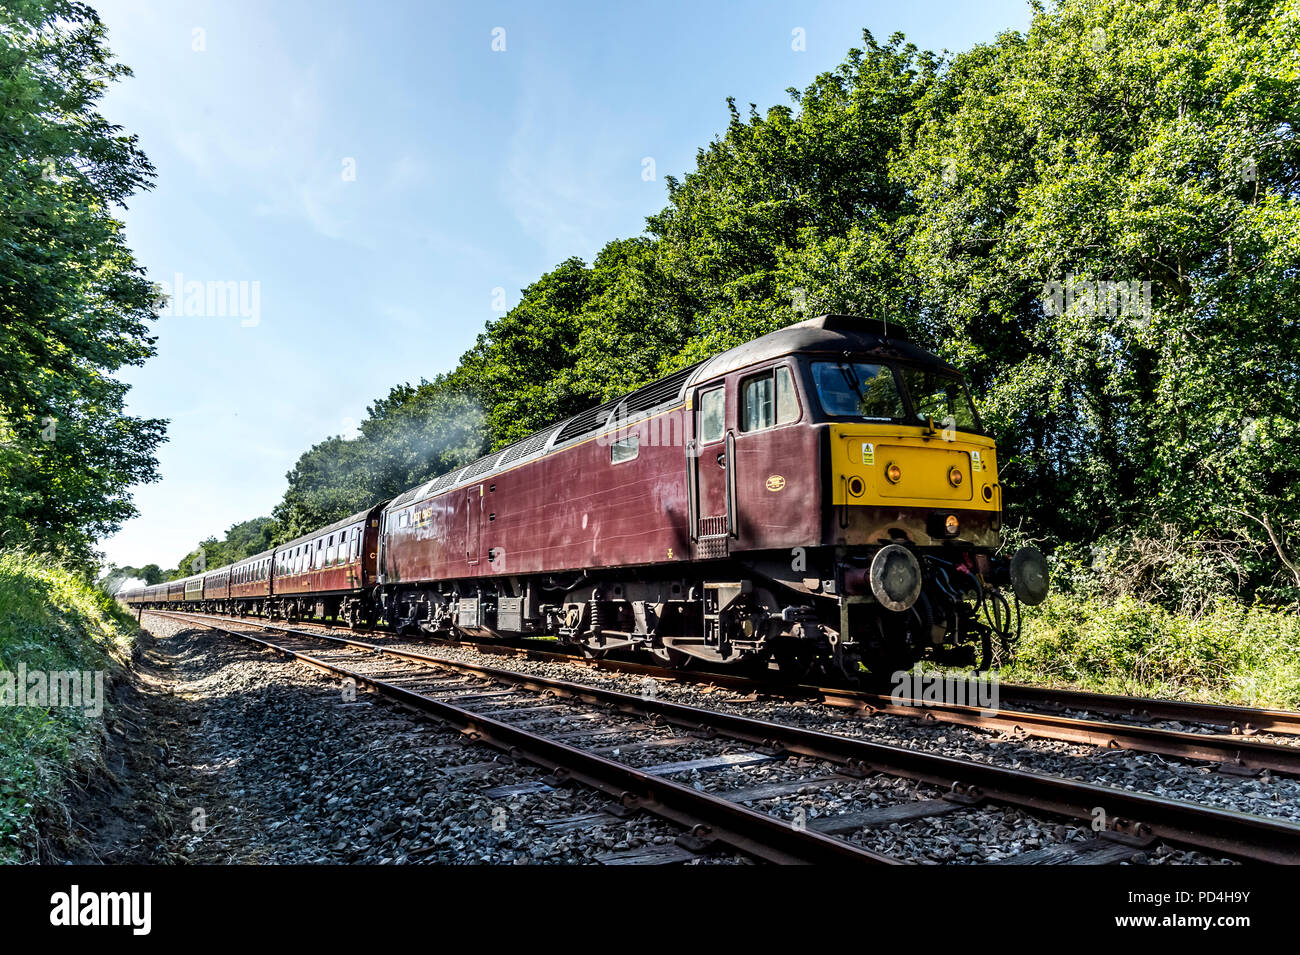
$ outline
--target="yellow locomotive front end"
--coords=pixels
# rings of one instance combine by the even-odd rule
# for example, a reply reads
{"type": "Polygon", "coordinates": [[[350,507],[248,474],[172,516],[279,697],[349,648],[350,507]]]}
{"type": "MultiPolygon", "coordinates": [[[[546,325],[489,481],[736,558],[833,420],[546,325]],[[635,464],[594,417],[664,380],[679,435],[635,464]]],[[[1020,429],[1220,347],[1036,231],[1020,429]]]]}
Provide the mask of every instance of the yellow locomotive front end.
{"type": "Polygon", "coordinates": [[[1011,559],[1001,553],[1002,492],[996,443],[986,434],[959,372],[919,348],[888,342],[868,353],[810,357],[809,377],[827,425],[826,543],[834,556],[835,619],[824,622],[838,632],[837,655],[847,663],[859,660],[876,673],[889,673],[924,659],[943,665],[993,665],[1000,650],[1008,653],[1021,603],[1036,604],[1047,595],[1047,563],[1035,549],[1023,548],[1011,559]]]}
{"type": "Polygon", "coordinates": [[[934,512],[941,520],[928,519],[918,530],[918,536],[946,540],[962,537],[982,546],[994,545],[1001,509],[1001,491],[997,475],[996,449],[993,440],[982,435],[921,427],[839,424],[830,427],[833,505],[844,508],[874,508],[890,512],[900,509],[934,512]]]}

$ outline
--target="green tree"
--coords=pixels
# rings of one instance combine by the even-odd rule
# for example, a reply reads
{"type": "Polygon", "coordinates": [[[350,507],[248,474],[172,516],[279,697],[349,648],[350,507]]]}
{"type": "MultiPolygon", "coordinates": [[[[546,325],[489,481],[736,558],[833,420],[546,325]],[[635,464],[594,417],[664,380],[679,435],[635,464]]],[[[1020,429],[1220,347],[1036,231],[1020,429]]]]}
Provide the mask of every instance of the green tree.
{"type": "Polygon", "coordinates": [[[93,542],[117,529],[135,511],[127,488],[156,479],[155,447],[163,438],[165,421],[131,418],[122,412],[127,387],[108,376],[125,365],[141,364],[154,350],[146,323],[155,315],[155,293],[127,247],[113,209],[153,182],[154,170],[131,137],[96,112],[106,86],[130,72],[110,59],[101,22],[90,7],[67,0],[12,0],[0,8],[0,292],[0,541],[90,565],[93,542]]]}
{"type": "Polygon", "coordinates": [[[1300,347],[1296,264],[1300,240],[1295,129],[1300,107],[1300,27],[1294,2],[1199,2],[1195,0],[1065,0],[1050,11],[1039,10],[1027,35],[1010,34],[958,57],[924,102],[894,169],[919,199],[907,246],[907,272],[921,299],[920,317],[942,350],[973,373],[1002,444],[1005,475],[1035,529],[1062,540],[1130,539],[1158,526],[1175,525],[1190,542],[1203,535],[1236,535],[1246,551],[1271,551],[1266,579],[1289,578],[1285,538],[1300,529],[1300,448],[1268,437],[1294,434],[1300,347]],[[1242,441],[1243,429],[1258,420],[1260,442],[1242,441]],[[1127,291],[1113,300],[1107,283],[1119,280],[1127,291]]]}

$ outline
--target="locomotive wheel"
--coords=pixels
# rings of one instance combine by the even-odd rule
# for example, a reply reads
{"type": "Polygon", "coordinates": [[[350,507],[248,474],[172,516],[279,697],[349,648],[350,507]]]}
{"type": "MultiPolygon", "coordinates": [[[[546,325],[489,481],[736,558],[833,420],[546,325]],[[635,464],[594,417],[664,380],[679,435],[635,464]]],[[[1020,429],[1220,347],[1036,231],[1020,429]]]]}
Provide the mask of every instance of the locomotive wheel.
{"type": "Polygon", "coordinates": [[[690,655],[672,647],[658,647],[651,651],[655,658],[667,668],[678,670],[689,670],[695,661],[690,655]]]}

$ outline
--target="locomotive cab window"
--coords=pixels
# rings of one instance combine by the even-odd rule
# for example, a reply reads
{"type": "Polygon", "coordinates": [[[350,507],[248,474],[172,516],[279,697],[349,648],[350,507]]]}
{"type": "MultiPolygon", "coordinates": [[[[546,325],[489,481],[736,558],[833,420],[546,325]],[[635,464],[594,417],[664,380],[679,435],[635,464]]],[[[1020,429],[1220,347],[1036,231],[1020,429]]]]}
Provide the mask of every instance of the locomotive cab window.
{"type": "Polygon", "coordinates": [[[698,416],[698,439],[701,444],[710,444],[721,440],[725,433],[725,392],[723,388],[716,388],[700,395],[700,402],[698,416]]]}
{"type": "Polygon", "coordinates": [[[979,430],[980,426],[973,403],[960,379],[935,369],[913,368],[904,368],[902,374],[916,414],[922,421],[933,421],[936,427],[952,427],[963,430],[979,430]]]}
{"type": "Polygon", "coordinates": [[[760,375],[745,379],[742,384],[741,415],[741,430],[746,432],[759,430],[796,421],[799,417],[799,407],[790,370],[787,366],[779,366],[760,375]]]}
{"type": "Polygon", "coordinates": [[[870,420],[898,420],[906,417],[906,410],[892,369],[886,365],[859,361],[839,360],[835,361],[816,361],[812,363],[812,372],[817,394],[823,410],[828,416],[864,418],[870,420]]]}

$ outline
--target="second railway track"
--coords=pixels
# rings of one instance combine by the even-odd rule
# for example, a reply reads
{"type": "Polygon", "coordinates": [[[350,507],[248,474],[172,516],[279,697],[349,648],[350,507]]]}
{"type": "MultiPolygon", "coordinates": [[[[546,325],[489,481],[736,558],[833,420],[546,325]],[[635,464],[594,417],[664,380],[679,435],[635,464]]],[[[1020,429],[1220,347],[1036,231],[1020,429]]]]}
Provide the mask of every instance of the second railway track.
{"type": "Polygon", "coordinates": [[[1106,819],[1101,837],[1010,857],[1025,863],[1117,861],[1157,842],[1245,860],[1281,863],[1300,862],[1300,826],[1281,820],[843,736],[561,680],[443,658],[321,632],[199,615],[167,613],[262,645],[428,713],[501,750],[545,768],[556,785],[575,781],[605,791],[628,811],[648,811],[688,829],[687,844],[699,850],[714,842],[770,862],[850,861],[884,863],[898,861],[857,843],[850,837],[876,827],[988,806],[1086,823],[1106,819]],[[827,782],[865,785],[878,776],[904,778],[934,789],[937,796],[802,822],[744,804],[767,804],[827,782]],[[826,770],[816,778],[756,785],[744,783],[743,770],[793,757],[822,761],[826,770]],[[707,793],[671,778],[693,769],[724,769],[740,776],[731,792],[707,793]],[[630,728],[652,737],[623,748],[603,745],[630,728]],[[715,740],[720,753],[699,757],[700,740],[715,740]],[[690,750],[692,759],[672,759],[676,746],[690,750]],[[656,762],[641,767],[632,764],[651,753],[656,762]]]}
{"type": "MultiPolygon", "coordinates": [[[[423,638],[437,645],[466,645],[484,653],[542,661],[563,661],[608,671],[684,683],[710,684],[733,690],[810,701],[866,715],[879,714],[938,722],[997,732],[1008,732],[1110,749],[1124,749],[1207,763],[1223,772],[1246,775],[1264,771],[1300,778],[1300,713],[1284,711],[1112,695],[1003,684],[999,686],[999,705],[991,708],[940,701],[924,701],[855,689],[772,682],[725,673],[672,669],[616,659],[586,659],[559,652],[474,640],[423,638]],[[1276,743],[1255,736],[1265,731],[1275,735],[1276,743]],[[1086,713],[1114,717],[1101,720],[1086,713]]],[[[242,618],[194,615],[232,621],[242,618]]],[[[274,629],[282,624],[256,622],[274,629]]],[[[338,629],[314,621],[311,626],[338,629]]],[[[964,696],[975,698],[974,690],[964,696]]]]}

